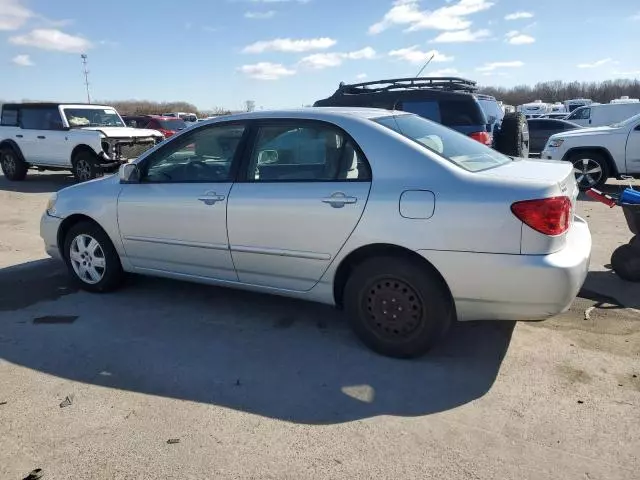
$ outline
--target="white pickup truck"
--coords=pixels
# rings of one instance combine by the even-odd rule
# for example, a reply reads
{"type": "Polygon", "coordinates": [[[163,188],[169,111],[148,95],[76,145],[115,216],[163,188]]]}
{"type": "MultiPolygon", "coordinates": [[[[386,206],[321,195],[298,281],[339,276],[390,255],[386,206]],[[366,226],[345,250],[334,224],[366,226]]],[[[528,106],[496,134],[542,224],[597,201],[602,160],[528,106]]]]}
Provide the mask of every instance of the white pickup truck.
{"type": "Polygon", "coordinates": [[[135,158],[164,139],[163,134],[154,130],[128,128],[115,109],[107,106],[84,104],[38,103],[3,104],[0,125],[0,165],[6,178],[13,181],[24,180],[29,168],[40,170],[71,170],[78,181],[85,181],[116,170],[121,164],[135,158]]]}
{"type": "Polygon", "coordinates": [[[541,159],[569,161],[573,163],[577,182],[581,189],[585,189],[602,186],[610,177],[630,176],[640,178],[640,113],[621,122],[609,126],[571,130],[553,135],[549,139],[541,155],[541,159]]]}

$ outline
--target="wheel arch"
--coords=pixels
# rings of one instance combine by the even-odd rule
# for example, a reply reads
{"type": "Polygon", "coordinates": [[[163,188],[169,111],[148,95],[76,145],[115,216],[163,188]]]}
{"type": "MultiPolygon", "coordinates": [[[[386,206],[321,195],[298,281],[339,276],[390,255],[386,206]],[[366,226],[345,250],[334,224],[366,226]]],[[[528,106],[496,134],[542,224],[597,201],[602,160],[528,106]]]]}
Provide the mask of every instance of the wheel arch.
{"type": "Polygon", "coordinates": [[[608,166],[610,170],[610,174],[613,178],[619,176],[619,172],[616,164],[611,154],[607,148],[600,146],[584,146],[582,147],[578,147],[572,148],[566,152],[562,160],[567,161],[573,156],[577,154],[582,154],[587,152],[600,154],[604,157],[607,162],[608,166]]]}
{"type": "Polygon", "coordinates": [[[93,148],[88,145],[84,144],[80,144],[76,146],[75,146],[71,153],[70,161],[72,165],[73,165],[75,157],[79,154],[84,152],[89,153],[97,158],[98,154],[95,152],[93,148]]]}
{"type": "Polygon", "coordinates": [[[401,246],[390,244],[379,243],[363,246],[349,253],[340,263],[334,276],[333,287],[334,302],[338,308],[342,308],[344,291],[348,278],[358,265],[369,259],[382,256],[389,257],[389,256],[408,259],[433,273],[439,279],[449,295],[453,308],[455,308],[455,303],[449,287],[445,279],[432,263],[416,252],[401,246]]]}
{"type": "Polygon", "coordinates": [[[0,142],[0,149],[6,148],[10,148],[21,157],[22,160],[25,161],[24,156],[19,146],[15,141],[10,139],[7,139],[0,142]]]}
{"type": "MultiPolygon", "coordinates": [[[[65,239],[67,234],[71,228],[79,223],[84,222],[92,223],[101,229],[109,239],[111,239],[105,228],[100,223],[90,216],[83,214],[73,214],[65,218],[58,229],[57,236],[57,243],[59,250],[63,256],[65,255],[64,246],[65,239]]],[[[111,242],[115,245],[112,239],[111,242]]]]}

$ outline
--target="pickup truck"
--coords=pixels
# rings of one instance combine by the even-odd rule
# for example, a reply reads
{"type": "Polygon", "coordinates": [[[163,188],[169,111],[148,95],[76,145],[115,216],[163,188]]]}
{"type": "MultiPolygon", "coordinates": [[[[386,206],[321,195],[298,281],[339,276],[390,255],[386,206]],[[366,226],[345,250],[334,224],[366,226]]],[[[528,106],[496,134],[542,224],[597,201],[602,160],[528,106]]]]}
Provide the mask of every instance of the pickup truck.
{"type": "Polygon", "coordinates": [[[158,131],[127,127],[115,109],[109,106],[85,104],[40,103],[3,104],[0,122],[0,165],[6,178],[12,181],[21,181],[26,177],[28,169],[47,170],[71,170],[78,181],[86,181],[117,170],[120,165],[136,158],[143,152],[164,140],[164,136],[158,131]]]}
{"type": "Polygon", "coordinates": [[[541,154],[541,159],[569,161],[573,163],[576,180],[580,188],[584,190],[595,187],[601,187],[609,178],[625,176],[640,178],[640,113],[621,122],[601,127],[577,129],[556,134],[551,136],[541,154]]]}

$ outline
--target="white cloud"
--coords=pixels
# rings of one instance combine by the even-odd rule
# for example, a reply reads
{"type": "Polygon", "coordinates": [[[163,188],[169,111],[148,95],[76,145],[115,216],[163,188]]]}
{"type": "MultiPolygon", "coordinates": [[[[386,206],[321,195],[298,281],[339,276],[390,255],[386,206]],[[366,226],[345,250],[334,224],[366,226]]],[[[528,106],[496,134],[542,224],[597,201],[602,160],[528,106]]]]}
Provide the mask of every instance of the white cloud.
{"type": "Polygon", "coordinates": [[[515,31],[511,31],[506,34],[507,39],[507,43],[514,45],[520,45],[531,44],[536,41],[534,37],[515,31]]]}
{"type": "Polygon", "coordinates": [[[446,69],[441,69],[433,71],[428,71],[424,74],[430,77],[443,77],[458,76],[461,74],[460,73],[457,69],[453,68],[444,68],[446,69]]]}
{"type": "Polygon", "coordinates": [[[518,12],[516,12],[505,16],[505,20],[511,21],[512,20],[526,19],[533,18],[534,14],[530,12],[522,11],[518,12]]]}
{"type": "Polygon", "coordinates": [[[258,19],[256,20],[264,19],[268,19],[272,18],[276,15],[276,11],[272,10],[270,10],[265,12],[249,11],[245,12],[244,17],[250,19],[258,19]]]}
{"type": "Polygon", "coordinates": [[[261,80],[277,80],[284,77],[293,75],[297,72],[294,70],[287,68],[281,64],[277,64],[268,62],[262,62],[254,64],[241,66],[238,70],[250,77],[261,80]]]}
{"type": "Polygon", "coordinates": [[[455,57],[449,57],[441,53],[437,50],[421,51],[417,45],[406,48],[390,51],[388,55],[395,58],[401,59],[413,64],[423,64],[433,56],[432,62],[445,62],[452,61],[455,57]]]}
{"type": "Polygon", "coordinates": [[[259,41],[247,46],[243,50],[244,53],[262,53],[268,51],[295,52],[303,52],[315,50],[323,50],[332,47],[337,43],[336,40],[326,37],[321,38],[301,39],[279,38],[267,41],[259,41]]]}
{"type": "Polygon", "coordinates": [[[253,3],[299,3],[303,4],[308,3],[312,0],[249,0],[253,3]]]}
{"type": "Polygon", "coordinates": [[[640,21],[640,12],[638,12],[638,13],[632,16],[631,19],[631,20],[636,21],[640,21]]]}
{"type": "Polygon", "coordinates": [[[21,54],[16,56],[12,59],[12,63],[16,65],[26,67],[35,65],[34,64],[29,55],[25,54],[21,54]]]}
{"type": "Polygon", "coordinates": [[[356,75],[356,79],[361,80],[365,79],[369,76],[365,73],[361,73],[356,75]]]}
{"type": "Polygon", "coordinates": [[[365,47],[363,49],[351,52],[333,52],[312,54],[305,57],[299,62],[301,66],[314,69],[321,69],[340,66],[345,60],[352,60],[371,59],[375,58],[376,53],[375,50],[370,47],[365,47]]]}
{"type": "Polygon", "coordinates": [[[592,63],[585,63],[577,65],[578,68],[584,69],[595,68],[603,66],[614,61],[610,58],[606,58],[594,62],[592,63]]]}
{"type": "Polygon", "coordinates": [[[484,40],[490,37],[491,33],[489,30],[485,29],[474,31],[467,29],[463,30],[455,31],[447,31],[442,33],[432,40],[435,43],[457,43],[476,42],[484,40]]]}
{"type": "Polygon", "coordinates": [[[492,72],[500,68],[518,68],[524,66],[524,63],[521,61],[508,61],[506,62],[497,62],[487,63],[483,66],[476,69],[477,71],[482,72],[492,72]]]}
{"type": "Polygon", "coordinates": [[[0,0],[0,31],[7,31],[16,30],[23,26],[30,18],[34,17],[34,13],[22,5],[19,0],[0,0]]]}
{"type": "Polygon", "coordinates": [[[51,50],[72,53],[82,53],[93,47],[92,43],[83,37],[70,35],[55,29],[36,29],[24,35],[10,37],[9,42],[15,45],[30,46],[47,50],[51,50]]]}
{"type": "Polygon", "coordinates": [[[467,19],[468,16],[491,8],[495,3],[488,0],[459,0],[455,3],[450,2],[446,5],[431,11],[427,10],[420,10],[419,0],[396,0],[391,8],[384,16],[382,20],[370,26],[369,34],[378,34],[395,25],[404,25],[408,27],[404,31],[413,31],[426,29],[445,30],[461,30],[468,29],[473,23],[467,19]]]}

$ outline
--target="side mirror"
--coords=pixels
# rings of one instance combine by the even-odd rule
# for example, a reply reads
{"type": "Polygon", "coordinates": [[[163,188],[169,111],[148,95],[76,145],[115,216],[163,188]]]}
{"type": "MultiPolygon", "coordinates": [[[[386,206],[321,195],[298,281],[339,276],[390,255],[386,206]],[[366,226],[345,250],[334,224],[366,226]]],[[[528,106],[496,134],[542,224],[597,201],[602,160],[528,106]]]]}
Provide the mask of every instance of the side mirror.
{"type": "Polygon", "coordinates": [[[138,183],[140,180],[140,171],[137,165],[132,163],[126,163],[121,165],[119,169],[119,175],[120,183],[138,183]]]}
{"type": "Polygon", "coordinates": [[[277,163],[279,158],[278,151],[274,150],[265,150],[260,152],[259,151],[258,160],[258,164],[266,164],[277,163]]]}

